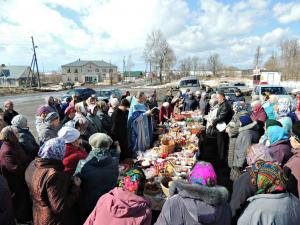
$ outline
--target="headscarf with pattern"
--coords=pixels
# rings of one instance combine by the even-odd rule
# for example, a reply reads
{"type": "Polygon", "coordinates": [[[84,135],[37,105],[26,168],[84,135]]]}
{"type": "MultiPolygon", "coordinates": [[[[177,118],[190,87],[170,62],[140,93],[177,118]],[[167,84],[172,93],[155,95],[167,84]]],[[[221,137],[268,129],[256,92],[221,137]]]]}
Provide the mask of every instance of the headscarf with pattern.
{"type": "Polygon", "coordinates": [[[215,186],[217,183],[217,177],[213,167],[212,164],[208,163],[209,162],[200,161],[202,162],[197,162],[194,166],[188,178],[189,183],[193,184],[197,184],[207,186],[215,186]]]}
{"type": "Polygon", "coordinates": [[[140,196],[142,196],[146,180],[145,174],[144,174],[143,170],[137,167],[134,167],[126,172],[124,175],[123,179],[120,180],[118,186],[121,188],[130,192],[132,192],[140,196]]]}
{"type": "Polygon", "coordinates": [[[280,192],[284,192],[286,189],[287,178],[286,178],[282,169],[279,165],[272,162],[266,162],[262,160],[258,160],[257,162],[252,165],[252,169],[250,170],[250,174],[252,178],[252,182],[256,187],[257,185],[257,190],[256,194],[263,194],[280,192]]]}
{"type": "Polygon", "coordinates": [[[56,137],[58,138],[53,138],[45,142],[40,148],[38,154],[39,157],[43,159],[48,159],[63,160],[65,155],[66,148],[65,141],[61,138],[60,138],[56,137]]]}

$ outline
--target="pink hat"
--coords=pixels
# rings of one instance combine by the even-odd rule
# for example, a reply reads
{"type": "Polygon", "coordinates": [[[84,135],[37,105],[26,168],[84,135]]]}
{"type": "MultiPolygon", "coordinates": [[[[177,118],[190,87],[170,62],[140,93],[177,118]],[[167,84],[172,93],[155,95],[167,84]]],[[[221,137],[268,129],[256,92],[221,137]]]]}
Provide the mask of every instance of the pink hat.
{"type": "Polygon", "coordinates": [[[216,185],[217,181],[217,177],[213,167],[211,164],[203,161],[199,162],[197,162],[194,166],[188,178],[189,183],[194,184],[198,184],[206,186],[212,186],[216,185]]]}

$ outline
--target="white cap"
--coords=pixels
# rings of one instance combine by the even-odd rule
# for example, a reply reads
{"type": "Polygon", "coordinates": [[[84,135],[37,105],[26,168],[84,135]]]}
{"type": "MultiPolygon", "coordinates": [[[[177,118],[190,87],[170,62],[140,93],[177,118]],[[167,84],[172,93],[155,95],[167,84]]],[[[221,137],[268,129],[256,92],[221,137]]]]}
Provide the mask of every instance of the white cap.
{"type": "Polygon", "coordinates": [[[163,107],[168,108],[170,104],[168,103],[170,102],[165,102],[161,105],[163,105],[163,107]]]}
{"type": "Polygon", "coordinates": [[[66,127],[61,128],[58,132],[58,137],[63,139],[65,142],[66,143],[72,143],[77,140],[80,136],[80,132],[76,129],[71,127],[64,126],[66,127]]]}
{"type": "Polygon", "coordinates": [[[196,91],[195,94],[196,96],[200,96],[201,94],[201,92],[200,91],[196,91]]]}

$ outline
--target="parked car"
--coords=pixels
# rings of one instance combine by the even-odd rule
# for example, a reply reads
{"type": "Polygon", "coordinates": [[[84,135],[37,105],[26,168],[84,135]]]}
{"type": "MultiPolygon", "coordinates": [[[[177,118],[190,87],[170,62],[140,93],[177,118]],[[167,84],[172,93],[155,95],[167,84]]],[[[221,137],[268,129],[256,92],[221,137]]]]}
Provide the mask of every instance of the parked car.
{"type": "Polygon", "coordinates": [[[252,91],[252,89],[243,82],[234,82],[236,83],[232,83],[231,86],[233,86],[239,88],[244,95],[249,96],[251,95],[252,91]]]}
{"type": "Polygon", "coordinates": [[[199,91],[201,88],[200,84],[199,79],[193,76],[189,76],[191,77],[186,77],[181,79],[178,84],[177,87],[181,92],[186,92],[187,89],[189,89],[194,92],[199,91]]]}
{"type": "Polygon", "coordinates": [[[62,100],[64,100],[68,97],[70,97],[75,94],[78,95],[78,99],[82,101],[83,100],[84,100],[88,99],[91,95],[96,94],[96,91],[90,88],[75,88],[77,89],[72,89],[68,91],[62,96],[62,100]]]}
{"type": "Polygon", "coordinates": [[[96,91],[96,96],[99,101],[102,101],[109,102],[109,100],[112,94],[115,94],[116,96],[119,100],[120,101],[122,94],[122,93],[119,89],[115,88],[111,89],[103,89],[99,91],[96,91]]]}
{"type": "Polygon", "coordinates": [[[261,100],[263,100],[263,96],[265,92],[269,92],[271,95],[275,95],[279,98],[287,98],[291,100],[291,97],[283,86],[277,85],[259,85],[255,87],[252,93],[252,95],[258,95],[261,100]]]}
{"type": "Polygon", "coordinates": [[[222,87],[218,87],[216,90],[217,94],[219,92],[220,94],[220,92],[224,93],[226,97],[229,97],[229,99],[235,96],[235,92],[240,88],[238,88],[234,86],[220,86],[222,87]]]}

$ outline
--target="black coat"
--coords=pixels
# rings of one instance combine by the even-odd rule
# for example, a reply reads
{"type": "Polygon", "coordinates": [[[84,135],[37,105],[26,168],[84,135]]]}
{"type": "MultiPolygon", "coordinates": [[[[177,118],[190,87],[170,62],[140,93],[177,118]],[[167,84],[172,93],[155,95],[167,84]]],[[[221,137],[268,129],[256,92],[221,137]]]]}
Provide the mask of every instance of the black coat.
{"type": "Polygon", "coordinates": [[[227,124],[231,121],[233,114],[232,108],[230,103],[226,100],[223,103],[219,104],[218,110],[217,113],[216,118],[213,122],[214,126],[215,124],[224,122],[227,124]]]}
{"type": "Polygon", "coordinates": [[[14,116],[18,115],[18,113],[16,111],[12,110],[12,112],[11,112],[7,110],[5,110],[3,115],[4,121],[8,124],[6,125],[11,125],[11,122],[14,116]]]}
{"type": "Polygon", "coordinates": [[[13,212],[13,208],[11,198],[11,194],[9,189],[8,184],[5,178],[1,175],[0,176],[0,218],[0,224],[3,225],[15,225],[13,212]]]}
{"type": "Polygon", "coordinates": [[[192,99],[186,99],[184,103],[184,111],[193,111],[197,109],[198,107],[198,103],[196,99],[194,98],[192,99]]]}
{"type": "Polygon", "coordinates": [[[118,168],[118,160],[110,156],[98,161],[95,157],[90,160],[84,164],[83,168],[81,169],[80,173],[76,174],[82,181],[81,185],[82,193],[81,191],[79,206],[80,204],[80,214],[82,225],[86,219],[95,207],[97,202],[102,195],[107,193],[111,190],[117,186],[117,181],[119,173],[118,168]]]}
{"type": "Polygon", "coordinates": [[[113,113],[111,117],[112,119],[112,134],[114,141],[118,141],[121,149],[121,153],[120,158],[121,161],[127,158],[132,158],[132,153],[129,148],[129,146],[128,139],[129,139],[128,132],[128,125],[127,127],[128,119],[128,111],[123,111],[118,108],[113,112],[113,113]]]}
{"type": "Polygon", "coordinates": [[[34,160],[34,159],[37,155],[39,148],[39,146],[36,141],[34,137],[31,132],[30,132],[28,128],[23,128],[25,129],[20,128],[16,128],[18,129],[19,138],[19,142],[21,145],[26,154],[32,159],[30,160],[34,160]]]}

